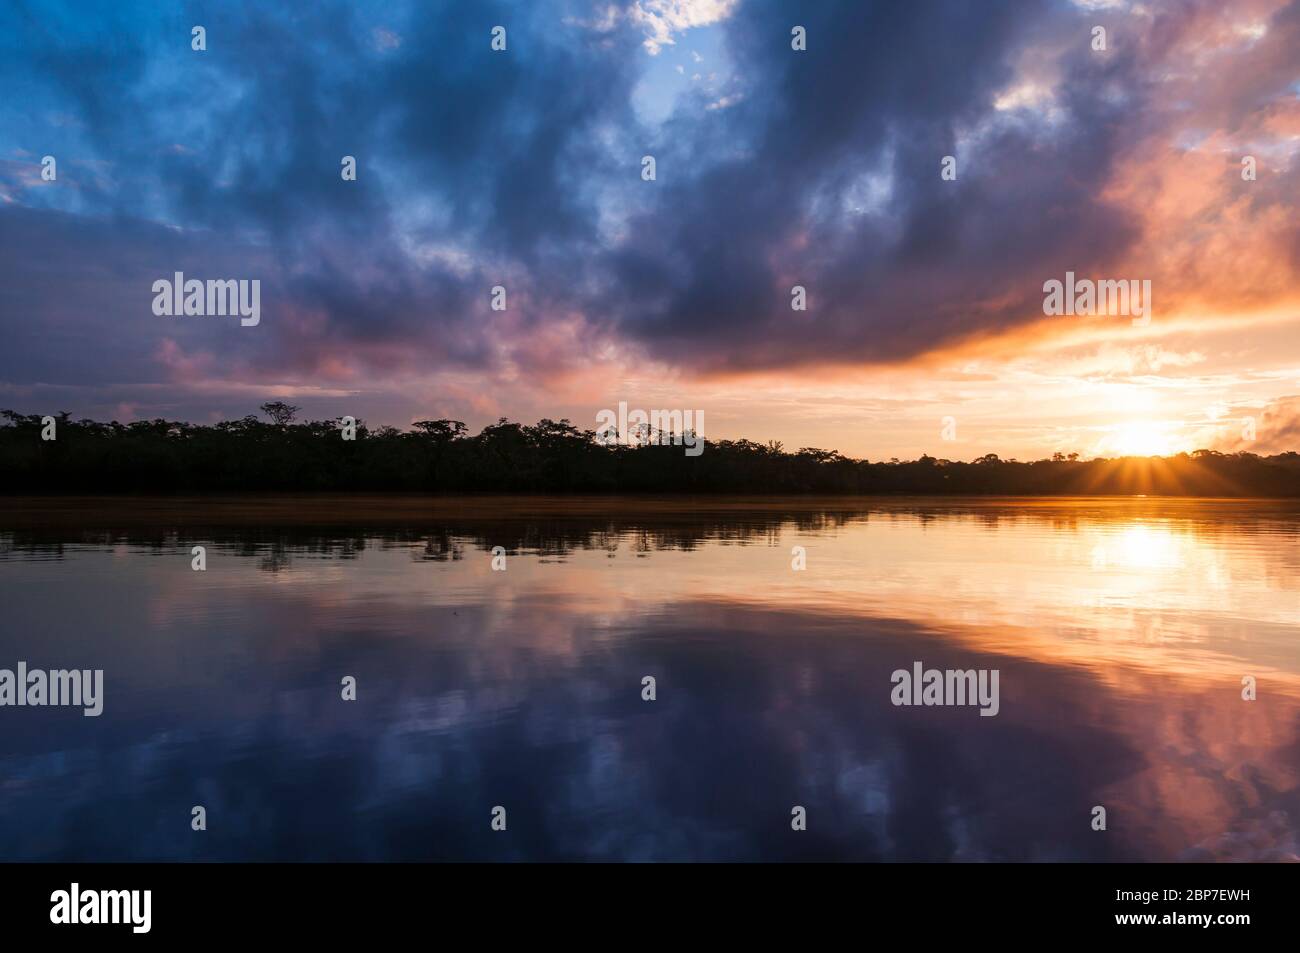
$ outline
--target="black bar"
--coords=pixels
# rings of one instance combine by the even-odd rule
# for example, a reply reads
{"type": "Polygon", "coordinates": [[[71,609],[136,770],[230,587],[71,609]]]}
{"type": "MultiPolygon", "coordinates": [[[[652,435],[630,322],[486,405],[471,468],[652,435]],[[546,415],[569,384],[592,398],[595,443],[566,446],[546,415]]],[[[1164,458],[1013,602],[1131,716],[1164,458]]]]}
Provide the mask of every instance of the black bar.
{"type": "Polygon", "coordinates": [[[864,938],[904,927],[920,939],[1071,939],[1079,937],[1208,938],[1221,942],[1277,935],[1295,928],[1296,869],[1288,865],[723,865],[629,865],[99,864],[0,865],[6,937],[34,934],[94,940],[110,938],[217,941],[279,936],[324,942],[405,935],[451,938],[454,924],[486,940],[503,932],[619,940],[641,935],[680,940],[691,923],[742,933],[843,927],[864,938]],[[135,933],[131,924],[52,924],[53,894],[75,883],[84,902],[86,891],[150,890],[148,933],[135,933]],[[1154,923],[1117,922],[1131,916],[1153,917],[1154,923]],[[1185,918],[1212,917],[1208,926],[1185,918]],[[1223,922],[1244,915],[1249,922],[1223,922]]]}

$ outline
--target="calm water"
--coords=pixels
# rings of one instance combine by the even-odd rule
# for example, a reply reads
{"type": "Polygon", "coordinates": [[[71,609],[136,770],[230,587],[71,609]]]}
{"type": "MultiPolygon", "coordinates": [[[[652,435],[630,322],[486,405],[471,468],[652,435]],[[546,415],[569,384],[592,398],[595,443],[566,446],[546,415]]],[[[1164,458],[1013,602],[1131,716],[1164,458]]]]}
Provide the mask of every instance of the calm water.
{"type": "Polygon", "coordinates": [[[380,500],[0,501],[0,668],[103,668],[104,714],[91,719],[70,708],[0,708],[0,859],[380,860],[463,859],[1296,860],[1300,813],[1300,509],[1295,504],[1136,500],[759,502],[380,500]],[[890,673],[919,661],[927,667],[999,670],[1000,714],[989,718],[970,707],[894,707],[890,673]],[[190,831],[191,806],[206,806],[208,831],[190,831]],[[207,572],[191,571],[193,545],[207,547],[207,572]],[[1090,829],[1094,804],[1108,808],[1106,832],[1090,829]],[[807,831],[791,831],[792,806],[807,808],[807,831]],[[1242,700],[1242,676],[1257,678],[1258,700],[1242,700]],[[507,808],[507,831],[490,830],[495,805],[507,808]],[[492,572],[492,547],[505,547],[507,571],[492,572]],[[656,677],[657,700],[641,700],[643,676],[656,677]],[[346,675],[357,678],[357,700],[340,699],[346,675]],[[794,546],[806,549],[807,570],[791,570],[794,546]]]}

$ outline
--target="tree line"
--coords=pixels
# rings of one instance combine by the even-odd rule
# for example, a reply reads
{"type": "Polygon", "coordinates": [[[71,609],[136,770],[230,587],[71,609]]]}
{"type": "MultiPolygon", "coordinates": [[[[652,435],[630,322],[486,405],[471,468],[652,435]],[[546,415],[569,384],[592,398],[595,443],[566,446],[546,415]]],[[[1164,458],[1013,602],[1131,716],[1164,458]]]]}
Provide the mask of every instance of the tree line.
{"type": "Polygon", "coordinates": [[[1079,460],[1075,454],[1022,463],[988,454],[968,463],[923,455],[915,461],[869,461],[810,446],[789,452],[776,441],[708,440],[703,454],[689,458],[679,444],[609,444],[565,419],[527,425],[502,419],[472,436],[463,422],[443,419],[418,421],[408,430],[356,421],[355,439],[345,440],[340,421],[297,421],[298,408],[280,401],[262,405],[266,420],[253,416],[206,425],[159,419],[128,423],[73,420],[64,412],[53,419],[53,439],[41,439],[51,429],[42,417],[0,409],[0,492],[13,494],[196,493],[271,491],[328,491],[634,493],[1115,495],[1120,494],[1300,497],[1300,454],[1290,452],[1267,456],[1204,450],[1168,457],[1079,460]]]}

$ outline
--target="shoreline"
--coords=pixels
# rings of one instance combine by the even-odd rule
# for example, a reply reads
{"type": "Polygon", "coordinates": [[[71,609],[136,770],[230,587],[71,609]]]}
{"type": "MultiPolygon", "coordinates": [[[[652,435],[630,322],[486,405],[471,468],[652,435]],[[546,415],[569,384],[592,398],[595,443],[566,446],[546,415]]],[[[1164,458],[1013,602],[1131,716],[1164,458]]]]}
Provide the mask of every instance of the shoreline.
{"type": "Polygon", "coordinates": [[[1026,515],[1058,512],[1080,515],[1086,511],[1191,517],[1213,511],[1239,511],[1300,513],[1300,498],[1250,497],[1095,496],[929,495],[715,495],[471,494],[467,495],[321,492],[199,495],[90,495],[0,496],[0,528],[57,525],[67,523],[182,523],[256,524],[270,521],[284,526],[299,523],[330,524],[604,517],[633,519],[720,518],[807,513],[927,510],[940,511],[1018,511],[1026,515]]]}

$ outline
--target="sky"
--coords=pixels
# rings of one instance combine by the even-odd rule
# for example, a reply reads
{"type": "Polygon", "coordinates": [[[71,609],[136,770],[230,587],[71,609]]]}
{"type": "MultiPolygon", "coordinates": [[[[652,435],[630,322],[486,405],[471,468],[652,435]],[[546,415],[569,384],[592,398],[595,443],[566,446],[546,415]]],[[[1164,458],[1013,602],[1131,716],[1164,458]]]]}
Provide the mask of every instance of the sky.
{"type": "Polygon", "coordinates": [[[866,458],[1164,454],[1200,448],[1268,453],[1300,448],[1300,3],[1274,0],[1015,0],[1003,3],[740,0],[316,0],[311,4],[9,1],[0,11],[0,408],[124,421],[162,417],[203,423],[253,414],[264,400],[289,400],[311,419],[352,415],[378,426],[446,416],[470,424],[563,417],[592,430],[604,408],[702,410],[704,435],[827,448],[866,458]],[[260,322],[247,327],[231,316],[154,314],[155,281],[184,277],[260,281],[260,322]],[[1045,314],[1045,282],[1078,278],[1151,282],[1149,321],[1122,314],[1045,314]],[[356,158],[355,181],[340,174],[344,155],[356,158]],[[505,50],[491,48],[495,26],[505,27],[505,50]]]}

